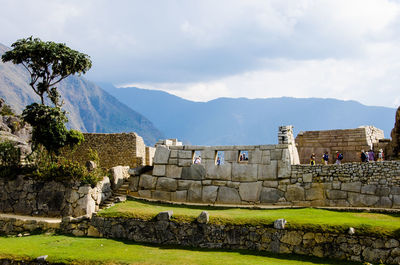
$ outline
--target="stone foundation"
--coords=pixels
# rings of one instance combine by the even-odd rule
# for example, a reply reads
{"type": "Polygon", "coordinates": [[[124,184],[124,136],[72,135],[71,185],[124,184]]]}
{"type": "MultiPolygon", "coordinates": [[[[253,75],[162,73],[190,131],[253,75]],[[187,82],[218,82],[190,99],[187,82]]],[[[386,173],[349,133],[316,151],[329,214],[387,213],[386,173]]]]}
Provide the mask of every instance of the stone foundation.
{"type": "Polygon", "coordinates": [[[349,234],[332,233],[313,231],[285,229],[276,229],[271,226],[233,225],[218,225],[194,222],[190,223],[179,223],[170,221],[167,214],[161,214],[151,221],[121,218],[106,218],[95,216],[90,219],[70,223],[66,222],[62,225],[64,231],[78,235],[87,235],[110,238],[125,239],[143,243],[167,244],[194,247],[221,249],[246,249],[279,253],[292,253],[311,256],[357,261],[380,262],[387,264],[400,264],[400,253],[399,242],[396,238],[387,237],[379,238],[367,235],[349,234]]]}

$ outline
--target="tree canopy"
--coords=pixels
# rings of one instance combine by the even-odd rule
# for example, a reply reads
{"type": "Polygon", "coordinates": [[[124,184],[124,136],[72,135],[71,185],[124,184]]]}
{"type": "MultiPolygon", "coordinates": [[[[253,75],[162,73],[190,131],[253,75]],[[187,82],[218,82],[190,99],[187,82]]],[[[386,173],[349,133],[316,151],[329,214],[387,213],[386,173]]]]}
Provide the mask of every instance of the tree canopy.
{"type": "Polygon", "coordinates": [[[28,37],[28,38],[18,40],[11,45],[13,49],[2,54],[2,61],[5,62],[11,61],[15,64],[21,64],[29,71],[31,79],[30,84],[35,93],[39,95],[42,104],[44,104],[44,99],[46,93],[53,104],[57,107],[63,104],[59,101],[60,97],[55,85],[70,75],[86,73],[91,68],[92,64],[89,56],[74,50],[61,43],[57,43],[50,41],[44,42],[38,38],[28,37]]]}

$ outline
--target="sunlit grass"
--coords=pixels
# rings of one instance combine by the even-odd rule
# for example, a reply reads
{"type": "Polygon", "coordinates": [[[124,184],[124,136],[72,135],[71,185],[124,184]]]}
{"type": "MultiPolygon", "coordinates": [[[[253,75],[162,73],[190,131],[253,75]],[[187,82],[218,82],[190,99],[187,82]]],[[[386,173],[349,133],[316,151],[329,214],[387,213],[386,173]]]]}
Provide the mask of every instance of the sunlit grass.
{"type": "Polygon", "coordinates": [[[237,224],[262,225],[271,226],[276,219],[285,218],[288,223],[288,228],[298,228],[315,231],[346,232],[349,227],[354,227],[358,233],[381,235],[398,235],[400,232],[400,215],[396,215],[365,212],[343,212],[310,208],[288,209],[257,209],[235,208],[200,206],[194,206],[178,205],[157,203],[135,200],[129,200],[125,202],[117,204],[98,213],[99,216],[108,217],[117,217],[136,218],[145,220],[149,220],[155,217],[159,212],[173,210],[173,221],[182,222],[193,222],[202,211],[208,211],[210,215],[210,223],[217,224],[237,224]]]}
{"type": "Polygon", "coordinates": [[[146,245],[123,241],[99,238],[36,235],[27,237],[11,237],[13,238],[0,237],[0,258],[29,259],[33,259],[42,255],[48,255],[48,261],[53,262],[57,262],[81,264],[188,264],[267,264],[293,265],[298,264],[302,265],[321,264],[349,264],[349,262],[344,262],[321,259],[295,255],[276,255],[264,252],[246,251],[232,251],[186,248],[174,246],[146,245]]]}

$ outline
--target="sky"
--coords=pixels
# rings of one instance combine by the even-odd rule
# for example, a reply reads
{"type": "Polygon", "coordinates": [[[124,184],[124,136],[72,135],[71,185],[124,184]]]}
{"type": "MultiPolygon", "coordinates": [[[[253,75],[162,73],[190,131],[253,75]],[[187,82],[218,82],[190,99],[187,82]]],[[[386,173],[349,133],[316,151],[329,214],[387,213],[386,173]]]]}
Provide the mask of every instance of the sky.
{"type": "Polygon", "coordinates": [[[8,46],[18,39],[32,36],[47,40],[66,43],[70,47],[90,55],[94,67],[85,75],[88,79],[97,82],[108,82],[120,87],[133,86],[150,89],[159,89],[193,101],[206,101],[221,97],[267,98],[272,97],[313,97],[355,100],[367,105],[394,107],[400,106],[400,0],[195,0],[52,0],[0,0],[1,13],[0,20],[0,42],[8,46]]]}

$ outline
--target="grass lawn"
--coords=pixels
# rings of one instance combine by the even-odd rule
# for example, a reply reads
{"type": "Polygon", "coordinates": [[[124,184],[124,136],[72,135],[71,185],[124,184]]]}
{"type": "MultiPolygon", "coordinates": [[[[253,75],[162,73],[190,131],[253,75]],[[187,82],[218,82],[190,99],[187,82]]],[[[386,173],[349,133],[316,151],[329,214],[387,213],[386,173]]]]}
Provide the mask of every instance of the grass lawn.
{"type": "Polygon", "coordinates": [[[81,264],[97,264],[101,263],[110,264],[220,264],[269,264],[290,265],[301,264],[299,265],[314,264],[361,264],[337,261],[292,255],[276,255],[265,253],[246,251],[225,251],[201,249],[194,249],[153,245],[143,245],[130,242],[111,240],[112,239],[78,237],[37,235],[25,237],[0,237],[0,258],[7,258],[32,259],[42,255],[48,255],[48,261],[81,264]]]}
{"type": "Polygon", "coordinates": [[[200,213],[204,210],[208,211],[210,215],[210,223],[219,224],[240,224],[263,225],[271,226],[276,219],[284,218],[288,221],[287,228],[299,228],[316,231],[346,232],[349,227],[354,227],[358,234],[400,236],[400,215],[360,212],[342,212],[327,210],[309,208],[293,209],[279,209],[269,210],[257,209],[193,206],[166,204],[149,202],[132,199],[99,212],[98,215],[105,217],[120,217],[137,218],[147,220],[154,218],[161,211],[173,210],[173,220],[177,221],[190,222],[195,220],[200,213]]]}

